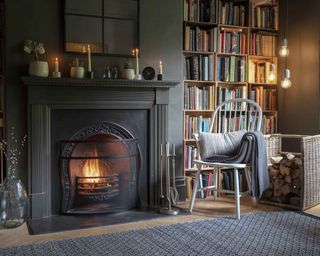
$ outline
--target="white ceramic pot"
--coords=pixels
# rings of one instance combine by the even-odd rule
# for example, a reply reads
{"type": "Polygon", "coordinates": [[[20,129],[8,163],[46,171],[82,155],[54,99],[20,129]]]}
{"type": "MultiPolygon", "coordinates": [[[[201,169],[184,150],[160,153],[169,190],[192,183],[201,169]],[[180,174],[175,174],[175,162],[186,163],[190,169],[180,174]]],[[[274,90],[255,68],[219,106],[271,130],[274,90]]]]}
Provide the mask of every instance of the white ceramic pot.
{"type": "Polygon", "coordinates": [[[121,72],[121,76],[123,79],[134,80],[135,78],[135,74],[134,69],[122,69],[121,72]]]}
{"type": "Polygon", "coordinates": [[[84,67],[71,67],[70,72],[70,77],[73,78],[84,78],[85,74],[85,72],[84,67]]]}
{"type": "Polygon", "coordinates": [[[29,65],[29,75],[31,76],[48,77],[49,73],[49,69],[48,64],[46,61],[31,61],[29,65]]]}

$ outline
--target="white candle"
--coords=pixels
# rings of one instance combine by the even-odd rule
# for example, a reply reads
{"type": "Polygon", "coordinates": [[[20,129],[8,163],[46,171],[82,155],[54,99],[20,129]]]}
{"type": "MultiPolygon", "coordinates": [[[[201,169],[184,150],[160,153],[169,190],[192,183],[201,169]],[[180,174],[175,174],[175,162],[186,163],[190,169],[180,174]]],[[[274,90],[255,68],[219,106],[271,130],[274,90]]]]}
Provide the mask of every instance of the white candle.
{"type": "Polygon", "coordinates": [[[175,155],[175,144],[172,144],[172,155],[176,156],[175,155]]]}
{"type": "Polygon", "coordinates": [[[161,74],[163,74],[163,70],[162,61],[160,61],[159,66],[159,74],[163,75],[161,74]]]}
{"type": "Polygon", "coordinates": [[[88,45],[88,72],[91,72],[92,71],[91,66],[91,52],[90,45],[88,45]]]}
{"type": "Polygon", "coordinates": [[[138,76],[139,72],[139,50],[137,47],[135,51],[136,55],[136,73],[138,76]]]}
{"type": "Polygon", "coordinates": [[[55,72],[59,72],[59,63],[58,58],[55,58],[54,68],[55,72]]]}

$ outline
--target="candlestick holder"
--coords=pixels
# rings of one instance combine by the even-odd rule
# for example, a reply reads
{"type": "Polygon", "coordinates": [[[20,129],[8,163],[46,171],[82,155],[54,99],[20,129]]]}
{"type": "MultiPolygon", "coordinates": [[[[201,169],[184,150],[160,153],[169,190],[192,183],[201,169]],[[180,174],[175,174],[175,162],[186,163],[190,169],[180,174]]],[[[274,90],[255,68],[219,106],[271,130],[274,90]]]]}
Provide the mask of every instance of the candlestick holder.
{"type": "Polygon", "coordinates": [[[141,74],[136,74],[135,76],[135,80],[142,80],[142,78],[141,74]]]}
{"type": "Polygon", "coordinates": [[[57,71],[53,72],[52,73],[52,77],[55,78],[61,78],[61,72],[57,71]]]}
{"type": "Polygon", "coordinates": [[[87,74],[87,78],[91,79],[95,78],[94,77],[93,71],[88,71],[87,74]]]}
{"type": "Polygon", "coordinates": [[[164,80],[163,79],[163,74],[158,74],[157,76],[157,80],[160,81],[164,80]]]}

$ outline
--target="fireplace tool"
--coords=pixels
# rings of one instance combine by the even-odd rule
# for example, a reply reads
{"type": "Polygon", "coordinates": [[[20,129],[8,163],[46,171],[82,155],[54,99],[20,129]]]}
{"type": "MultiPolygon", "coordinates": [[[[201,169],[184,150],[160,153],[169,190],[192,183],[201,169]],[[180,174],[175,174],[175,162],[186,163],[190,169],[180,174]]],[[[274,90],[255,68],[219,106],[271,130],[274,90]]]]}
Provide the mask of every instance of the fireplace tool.
{"type": "Polygon", "coordinates": [[[170,145],[167,141],[164,152],[163,151],[163,146],[161,145],[160,151],[161,155],[160,160],[160,177],[161,175],[160,184],[161,188],[160,193],[160,200],[165,201],[166,201],[168,207],[164,207],[160,208],[160,213],[171,215],[176,215],[180,212],[179,211],[178,209],[174,209],[173,210],[172,205],[176,205],[178,196],[178,193],[175,184],[175,168],[174,170],[175,165],[175,161],[172,162],[173,179],[172,186],[171,186],[170,182],[171,178],[170,173],[170,166],[171,160],[175,158],[175,145],[171,145],[173,146],[173,152],[170,156],[170,145]],[[165,177],[166,182],[165,184],[166,190],[166,194],[164,197],[163,192],[163,172],[165,169],[165,177]]]}

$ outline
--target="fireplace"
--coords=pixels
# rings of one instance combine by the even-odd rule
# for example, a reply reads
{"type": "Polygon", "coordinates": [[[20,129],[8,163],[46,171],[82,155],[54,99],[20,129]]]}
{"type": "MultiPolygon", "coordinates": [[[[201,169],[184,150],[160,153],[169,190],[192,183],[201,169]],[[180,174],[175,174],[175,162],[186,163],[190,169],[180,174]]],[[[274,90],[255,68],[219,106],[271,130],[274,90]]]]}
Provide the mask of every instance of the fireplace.
{"type": "Polygon", "coordinates": [[[153,208],[158,206],[160,194],[160,178],[157,148],[168,140],[168,117],[169,89],[176,86],[179,82],[161,81],[88,80],[84,79],[22,77],[23,83],[28,86],[28,122],[29,148],[28,152],[30,209],[30,219],[46,218],[54,215],[69,214],[107,213],[123,211],[137,207],[142,208],[153,208]]]}
{"type": "Polygon", "coordinates": [[[138,183],[140,168],[141,157],[137,139],[132,136],[129,131],[117,124],[104,122],[96,125],[82,128],[68,140],[60,142],[60,167],[62,187],[61,204],[61,212],[70,214],[109,213],[123,211],[137,207],[138,203],[138,183]]]}

